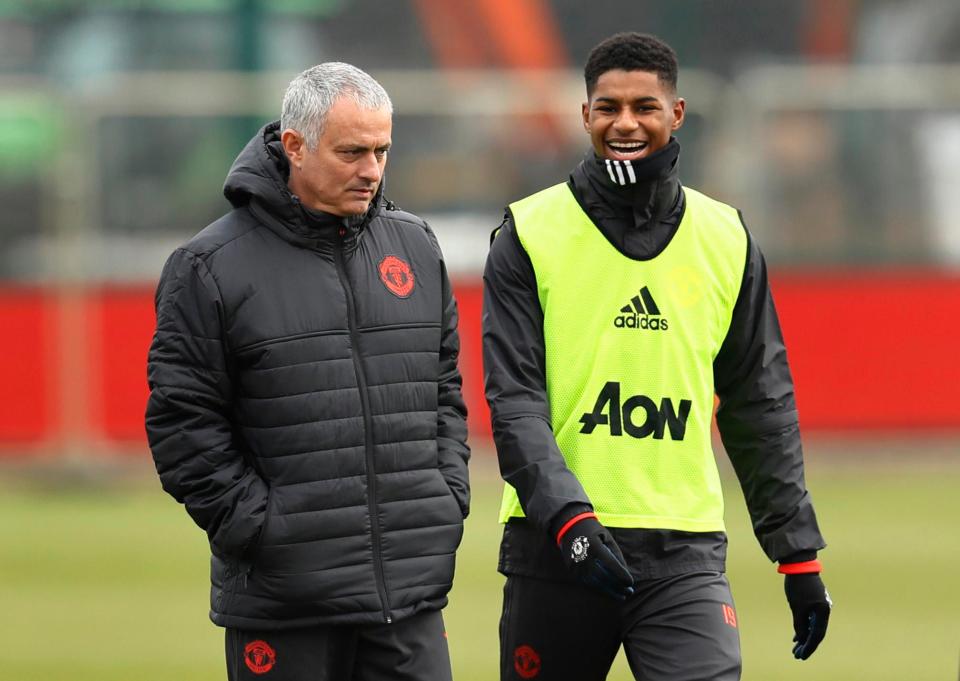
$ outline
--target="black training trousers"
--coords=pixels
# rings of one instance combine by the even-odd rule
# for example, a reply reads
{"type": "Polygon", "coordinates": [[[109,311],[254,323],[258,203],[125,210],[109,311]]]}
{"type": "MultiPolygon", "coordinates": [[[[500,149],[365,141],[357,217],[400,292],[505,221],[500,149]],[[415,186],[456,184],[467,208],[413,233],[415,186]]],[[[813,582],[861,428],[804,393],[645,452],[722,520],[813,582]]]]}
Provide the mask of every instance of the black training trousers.
{"type": "Polygon", "coordinates": [[[506,581],[500,631],[501,653],[501,681],[604,681],[621,645],[637,681],[738,681],[741,669],[740,642],[729,582],[721,572],[696,572],[672,577],[637,582],[635,595],[622,603],[578,584],[509,575],[506,581]]]}
{"type": "Polygon", "coordinates": [[[393,624],[353,626],[330,626],[274,631],[226,630],[226,659],[228,681],[452,681],[451,666],[444,624],[439,610],[419,613],[393,624]]]}

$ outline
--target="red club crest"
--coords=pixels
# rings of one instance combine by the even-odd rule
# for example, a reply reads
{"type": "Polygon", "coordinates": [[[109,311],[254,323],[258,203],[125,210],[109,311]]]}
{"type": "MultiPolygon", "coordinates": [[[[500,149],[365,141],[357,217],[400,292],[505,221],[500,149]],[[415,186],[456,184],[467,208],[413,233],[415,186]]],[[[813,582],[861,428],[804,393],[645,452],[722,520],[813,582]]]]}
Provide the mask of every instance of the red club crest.
{"type": "Polygon", "coordinates": [[[379,264],[379,273],[381,280],[388,290],[396,296],[402,298],[408,297],[412,294],[415,283],[414,275],[408,263],[396,256],[388,255],[379,264]]]}
{"type": "Polygon", "coordinates": [[[531,679],[537,676],[541,670],[541,663],[539,654],[533,648],[528,645],[521,645],[515,649],[514,656],[514,664],[515,670],[520,677],[524,679],[531,679]]]}
{"type": "Polygon", "coordinates": [[[244,651],[244,660],[247,666],[253,673],[258,675],[267,673],[272,669],[276,661],[276,654],[273,648],[263,640],[255,640],[246,645],[244,651]]]}

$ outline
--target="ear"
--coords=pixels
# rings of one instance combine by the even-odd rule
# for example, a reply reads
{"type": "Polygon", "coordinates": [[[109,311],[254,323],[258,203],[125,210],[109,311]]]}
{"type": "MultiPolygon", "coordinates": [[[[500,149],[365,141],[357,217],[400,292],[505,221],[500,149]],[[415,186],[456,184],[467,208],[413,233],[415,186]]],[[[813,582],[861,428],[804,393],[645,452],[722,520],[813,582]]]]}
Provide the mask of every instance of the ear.
{"type": "Polygon", "coordinates": [[[671,129],[674,131],[678,130],[683,124],[685,116],[685,99],[678,97],[674,100],[673,107],[674,120],[671,129]]]}
{"type": "Polygon", "coordinates": [[[586,132],[590,133],[589,114],[589,101],[582,103],[582,116],[583,126],[586,132]]]}
{"type": "Polygon", "coordinates": [[[295,130],[287,128],[281,133],[281,141],[287,157],[292,167],[301,168],[306,150],[306,144],[302,135],[295,130]]]}

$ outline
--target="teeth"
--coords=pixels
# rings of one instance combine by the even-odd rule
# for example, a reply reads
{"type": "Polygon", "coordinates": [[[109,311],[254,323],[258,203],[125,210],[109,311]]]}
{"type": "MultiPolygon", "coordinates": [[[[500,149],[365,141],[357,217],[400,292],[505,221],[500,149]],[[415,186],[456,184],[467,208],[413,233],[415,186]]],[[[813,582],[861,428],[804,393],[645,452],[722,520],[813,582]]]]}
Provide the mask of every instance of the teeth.
{"type": "Polygon", "coordinates": [[[609,142],[608,144],[613,148],[618,150],[631,151],[635,151],[640,149],[644,147],[646,144],[641,142],[633,143],[609,142]]]}

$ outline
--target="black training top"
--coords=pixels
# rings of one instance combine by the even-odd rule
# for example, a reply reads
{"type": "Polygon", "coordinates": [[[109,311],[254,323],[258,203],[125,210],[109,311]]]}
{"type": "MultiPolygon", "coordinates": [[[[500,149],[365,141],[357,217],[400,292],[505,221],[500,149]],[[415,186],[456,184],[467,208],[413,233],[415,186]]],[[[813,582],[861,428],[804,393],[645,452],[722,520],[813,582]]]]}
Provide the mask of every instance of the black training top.
{"type": "MultiPolygon", "coordinates": [[[[568,579],[554,541],[557,531],[569,519],[592,506],[566,467],[551,430],[544,366],[543,317],[534,270],[520,242],[509,210],[493,239],[486,264],[483,321],[485,377],[501,471],[516,488],[522,505],[539,493],[537,507],[548,509],[537,517],[507,522],[501,547],[500,570],[505,573],[568,579]]],[[[792,378],[761,252],[749,233],[743,280],[727,336],[713,364],[715,389],[720,401],[716,419],[725,448],[740,481],[759,543],[771,560],[790,562],[813,559],[824,544],[804,481],[802,454],[792,378]]],[[[591,151],[573,171],[568,182],[574,197],[595,225],[626,258],[653,259],[669,244],[684,214],[684,200],[678,172],[680,146],[674,138],[667,146],[633,166],[637,182],[620,184],[618,175],[591,151]]],[[[667,530],[610,528],[637,579],[655,578],[699,570],[724,570],[726,549],[725,533],[696,533],[667,530]]]]}

